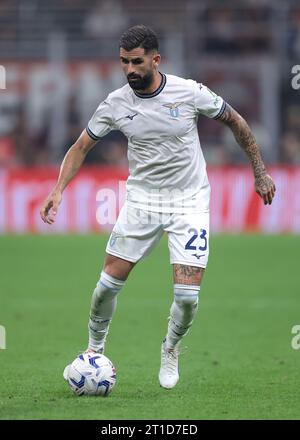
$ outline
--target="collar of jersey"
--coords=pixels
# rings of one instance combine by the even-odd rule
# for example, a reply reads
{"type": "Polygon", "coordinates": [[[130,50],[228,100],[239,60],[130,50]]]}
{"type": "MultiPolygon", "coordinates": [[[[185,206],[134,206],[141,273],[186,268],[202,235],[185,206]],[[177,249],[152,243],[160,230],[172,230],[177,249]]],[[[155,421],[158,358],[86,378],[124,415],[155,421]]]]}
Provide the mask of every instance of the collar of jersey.
{"type": "Polygon", "coordinates": [[[156,96],[162,91],[166,84],[166,75],[160,72],[159,73],[161,74],[162,78],[160,86],[153,92],[148,94],[141,94],[136,91],[134,91],[135,95],[139,97],[140,98],[151,98],[156,96]]]}

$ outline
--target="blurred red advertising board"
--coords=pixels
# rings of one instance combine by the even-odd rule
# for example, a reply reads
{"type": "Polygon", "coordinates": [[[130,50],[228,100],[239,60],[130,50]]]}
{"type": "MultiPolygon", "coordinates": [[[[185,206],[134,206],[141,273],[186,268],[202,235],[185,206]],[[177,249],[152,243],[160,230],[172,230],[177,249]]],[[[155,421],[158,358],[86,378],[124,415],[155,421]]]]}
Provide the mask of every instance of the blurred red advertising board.
{"type": "MultiPolygon", "coordinates": [[[[50,226],[43,223],[39,216],[40,205],[54,185],[58,174],[58,168],[14,168],[0,171],[0,233],[24,233],[28,232],[41,233],[79,233],[109,231],[113,227],[120,209],[124,202],[127,170],[110,167],[91,167],[85,166],[67,188],[64,193],[63,198],[55,224],[50,226]]],[[[300,167],[273,167],[269,170],[275,181],[277,189],[275,198],[271,206],[265,206],[259,196],[254,192],[253,177],[250,169],[246,167],[209,167],[208,174],[212,190],[211,197],[211,231],[215,233],[235,233],[251,231],[274,233],[283,232],[300,233],[300,167]]]]}

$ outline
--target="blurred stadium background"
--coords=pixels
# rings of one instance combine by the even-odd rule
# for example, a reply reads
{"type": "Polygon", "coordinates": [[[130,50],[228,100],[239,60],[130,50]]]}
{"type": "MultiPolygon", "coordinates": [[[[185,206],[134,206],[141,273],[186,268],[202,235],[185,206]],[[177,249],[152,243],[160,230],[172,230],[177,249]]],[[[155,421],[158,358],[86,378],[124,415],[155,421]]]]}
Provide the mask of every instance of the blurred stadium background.
{"type": "Polygon", "coordinates": [[[298,276],[300,217],[300,101],[295,66],[300,65],[300,6],[298,0],[246,0],[242,1],[190,0],[51,0],[0,0],[0,64],[6,69],[6,88],[0,91],[0,226],[1,292],[0,323],[7,329],[7,350],[0,350],[0,355],[7,360],[1,366],[2,375],[10,379],[1,381],[0,418],[273,418],[299,418],[299,353],[291,349],[291,329],[298,319],[299,280],[298,276]],[[253,190],[253,179],[248,162],[228,129],[217,122],[200,117],[199,130],[212,188],[211,215],[212,238],[211,273],[206,279],[200,318],[188,338],[193,349],[183,362],[183,381],[172,395],[166,397],[156,384],[160,341],[164,331],[172,293],[171,272],[157,277],[169,262],[165,242],[145,264],[141,263],[120,297],[117,315],[109,337],[109,355],[118,364],[120,379],[114,398],[98,411],[93,400],[80,406],[69,397],[61,379],[62,369],[86,343],[86,328],[90,297],[104,252],[105,238],[87,235],[92,232],[107,232],[111,225],[97,223],[96,215],[100,207],[104,218],[110,208],[108,200],[102,209],[97,195],[100,189],[112,189],[121,205],[127,173],[126,140],[120,132],[110,132],[88,155],[85,166],[67,189],[55,225],[49,228],[39,218],[40,205],[55,182],[59,165],[65,153],[84,128],[99,103],[111,91],[126,83],[118,61],[118,38],[127,27],[141,23],[148,25],[157,32],[161,45],[162,71],[203,82],[223,97],[244,116],[252,128],[277,187],[273,205],[265,208],[253,190]],[[14,377],[20,377],[20,364],[25,377],[16,395],[14,377]],[[146,352],[139,350],[141,334],[150,342],[146,352]],[[157,316],[157,336],[151,333],[153,316],[157,316]],[[255,232],[259,235],[220,235],[227,233],[255,232]],[[41,235],[49,232],[60,233],[58,237],[41,235]],[[186,390],[194,390],[192,409],[190,394],[186,390]],[[85,236],[64,236],[76,232],[85,236]],[[33,233],[25,237],[13,233],[33,233]],[[162,295],[162,290],[169,291],[169,297],[162,295]]]}
{"type": "MultiPolygon", "coordinates": [[[[271,231],[300,231],[298,186],[300,181],[298,168],[300,161],[300,114],[299,91],[292,87],[292,68],[300,62],[300,8],[297,1],[193,1],[161,1],[105,0],[54,0],[49,4],[39,0],[2,0],[0,6],[0,60],[6,71],[6,90],[0,90],[0,185],[1,191],[0,206],[4,213],[1,217],[0,232],[36,230],[41,231],[49,230],[40,223],[37,212],[40,202],[47,193],[57,173],[42,171],[40,167],[52,167],[59,164],[67,150],[84,128],[95,109],[110,91],[123,85],[125,80],[118,61],[118,40],[124,29],[139,22],[152,26],[159,36],[163,61],[161,70],[205,83],[241,112],[249,122],[261,147],[266,164],[276,167],[274,171],[278,190],[276,202],[268,212],[267,219],[252,191],[252,176],[241,168],[228,169],[229,165],[242,166],[248,161],[227,128],[201,117],[199,124],[200,139],[210,170],[210,176],[213,189],[212,208],[212,230],[217,232],[251,229],[271,231]],[[26,216],[19,217],[20,204],[26,216]],[[238,217],[235,212],[237,206],[242,206],[238,217]]],[[[114,188],[122,168],[124,180],[127,174],[126,140],[120,132],[111,132],[87,157],[86,164],[112,167],[109,180],[96,172],[93,178],[79,180],[77,189],[70,187],[71,198],[76,198],[80,204],[90,195],[92,182],[96,188],[108,186],[114,188]]],[[[84,205],[90,214],[88,219],[81,213],[71,214],[69,206],[52,231],[87,231],[98,227],[92,219],[95,208],[95,196],[84,205]]]]}

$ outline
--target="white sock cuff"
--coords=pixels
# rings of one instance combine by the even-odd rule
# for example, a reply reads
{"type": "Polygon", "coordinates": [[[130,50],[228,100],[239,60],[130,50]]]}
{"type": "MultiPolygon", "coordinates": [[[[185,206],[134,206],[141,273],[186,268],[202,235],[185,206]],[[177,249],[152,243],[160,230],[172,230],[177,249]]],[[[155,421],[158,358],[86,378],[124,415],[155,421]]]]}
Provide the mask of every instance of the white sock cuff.
{"type": "Polygon", "coordinates": [[[200,286],[198,285],[194,285],[178,284],[174,284],[174,292],[178,291],[179,295],[183,290],[186,291],[193,291],[198,293],[200,290],[200,286]]]}
{"type": "Polygon", "coordinates": [[[125,281],[120,280],[113,277],[107,274],[103,271],[101,273],[99,282],[102,286],[115,291],[118,291],[124,286],[125,282],[125,281]]]}

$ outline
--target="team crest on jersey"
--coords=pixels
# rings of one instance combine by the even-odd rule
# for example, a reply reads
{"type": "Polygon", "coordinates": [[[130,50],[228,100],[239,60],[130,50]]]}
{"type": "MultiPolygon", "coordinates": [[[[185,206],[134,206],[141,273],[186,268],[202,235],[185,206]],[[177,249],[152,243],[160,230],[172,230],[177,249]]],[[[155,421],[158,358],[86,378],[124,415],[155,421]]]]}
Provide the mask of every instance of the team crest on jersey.
{"type": "Polygon", "coordinates": [[[112,231],[109,241],[110,246],[113,247],[115,244],[117,239],[120,238],[120,235],[116,233],[113,231],[112,231]]]}
{"type": "Polygon", "coordinates": [[[177,102],[173,103],[163,104],[163,106],[169,108],[170,112],[170,115],[173,117],[178,117],[179,115],[179,109],[178,107],[184,102],[177,102]]]}

